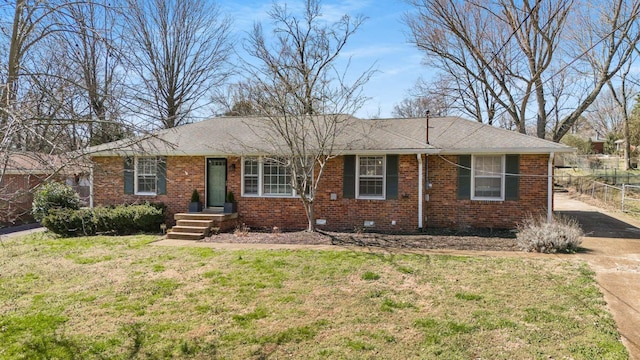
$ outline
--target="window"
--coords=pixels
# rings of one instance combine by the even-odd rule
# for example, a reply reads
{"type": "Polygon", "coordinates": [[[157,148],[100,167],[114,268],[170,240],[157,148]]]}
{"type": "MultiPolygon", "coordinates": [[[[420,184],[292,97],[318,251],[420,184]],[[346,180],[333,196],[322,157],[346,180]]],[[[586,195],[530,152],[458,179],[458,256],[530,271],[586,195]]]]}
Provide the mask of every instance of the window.
{"type": "Polygon", "coordinates": [[[242,194],[245,196],[265,196],[288,197],[293,197],[297,196],[296,192],[293,188],[292,183],[292,174],[290,162],[283,158],[261,157],[248,157],[243,159],[242,164],[242,194]]]}
{"type": "Polygon", "coordinates": [[[135,194],[157,194],[157,158],[153,157],[140,157],[136,159],[135,176],[135,194]]]}
{"type": "Polygon", "coordinates": [[[358,171],[358,179],[357,183],[358,187],[358,198],[384,198],[384,183],[385,165],[384,156],[359,156],[357,169],[358,171]]]}
{"type": "Polygon", "coordinates": [[[487,155],[477,156],[472,157],[472,199],[477,200],[504,200],[504,181],[505,157],[501,155],[487,155]]]}
{"type": "Polygon", "coordinates": [[[263,195],[292,195],[291,180],[291,171],[285,160],[281,159],[274,159],[266,158],[263,163],[263,195]]]}
{"type": "Polygon", "coordinates": [[[244,174],[243,181],[244,190],[244,194],[258,195],[259,183],[259,164],[257,158],[246,158],[243,163],[244,174]]]}

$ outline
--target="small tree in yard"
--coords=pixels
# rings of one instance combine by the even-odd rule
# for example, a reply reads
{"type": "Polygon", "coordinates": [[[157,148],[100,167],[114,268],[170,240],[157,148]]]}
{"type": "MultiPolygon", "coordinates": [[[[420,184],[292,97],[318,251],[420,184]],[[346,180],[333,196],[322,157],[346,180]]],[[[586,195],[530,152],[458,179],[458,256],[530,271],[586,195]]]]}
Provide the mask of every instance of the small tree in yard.
{"type": "Polygon", "coordinates": [[[308,221],[308,231],[314,231],[314,201],[317,188],[328,161],[336,156],[344,144],[339,144],[337,138],[339,134],[348,132],[348,128],[352,126],[351,115],[361,108],[366,99],[361,92],[362,87],[374,73],[370,68],[352,81],[346,79],[348,64],[340,71],[335,61],[350,37],[354,34],[364,21],[362,17],[352,17],[345,15],[335,23],[328,23],[322,18],[320,2],[316,0],[308,0],[305,4],[303,15],[299,18],[290,13],[285,5],[274,4],[269,14],[274,23],[272,46],[267,43],[262,26],[256,23],[244,47],[257,61],[257,65],[246,64],[247,72],[251,75],[244,85],[247,99],[262,117],[252,120],[251,126],[257,135],[270,145],[270,149],[251,149],[270,155],[269,161],[284,165],[290,171],[291,185],[303,202],[308,221]]]}

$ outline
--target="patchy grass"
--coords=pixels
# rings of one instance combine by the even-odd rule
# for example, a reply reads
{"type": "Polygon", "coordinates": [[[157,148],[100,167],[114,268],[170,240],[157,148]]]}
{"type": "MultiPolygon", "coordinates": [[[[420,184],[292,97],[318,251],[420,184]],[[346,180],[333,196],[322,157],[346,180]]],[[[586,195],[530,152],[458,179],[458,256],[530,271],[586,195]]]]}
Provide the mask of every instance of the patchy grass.
{"type": "Polygon", "coordinates": [[[0,255],[0,359],[58,358],[120,359],[193,358],[366,358],[529,359],[534,358],[625,359],[629,358],[588,267],[584,263],[556,260],[379,254],[350,251],[222,251],[205,248],[173,248],[147,245],[155,238],[144,236],[55,239],[39,233],[30,237],[3,239],[0,255]]]}

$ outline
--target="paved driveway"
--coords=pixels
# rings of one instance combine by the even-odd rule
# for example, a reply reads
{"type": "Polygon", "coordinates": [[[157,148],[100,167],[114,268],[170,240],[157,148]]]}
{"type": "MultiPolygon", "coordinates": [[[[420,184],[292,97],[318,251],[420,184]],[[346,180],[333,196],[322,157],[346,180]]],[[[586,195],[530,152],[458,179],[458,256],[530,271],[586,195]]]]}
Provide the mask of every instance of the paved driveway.
{"type": "Polygon", "coordinates": [[[634,219],[623,214],[605,211],[580,201],[571,198],[565,193],[556,193],[554,206],[556,213],[576,218],[581,224],[585,233],[582,245],[587,251],[577,255],[589,263],[596,274],[596,278],[621,333],[623,342],[629,351],[631,359],[640,360],[640,221],[634,219]]]}

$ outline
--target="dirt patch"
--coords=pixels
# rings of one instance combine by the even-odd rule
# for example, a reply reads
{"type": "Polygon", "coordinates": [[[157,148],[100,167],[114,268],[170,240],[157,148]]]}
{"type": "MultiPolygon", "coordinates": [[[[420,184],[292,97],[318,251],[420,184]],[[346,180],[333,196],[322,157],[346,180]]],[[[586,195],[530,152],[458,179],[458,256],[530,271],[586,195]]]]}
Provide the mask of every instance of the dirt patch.
{"type": "Polygon", "coordinates": [[[227,243],[240,243],[322,245],[353,246],[388,248],[417,249],[445,249],[491,251],[519,251],[514,234],[509,231],[500,231],[478,230],[478,231],[459,233],[449,233],[445,231],[434,231],[430,233],[410,234],[355,233],[325,232],[308,233],[303,231],[297,232],[281,232],[273,233],[251,232],[239,234],[223,233],[205,238],[202,242],[227,243]]]}

